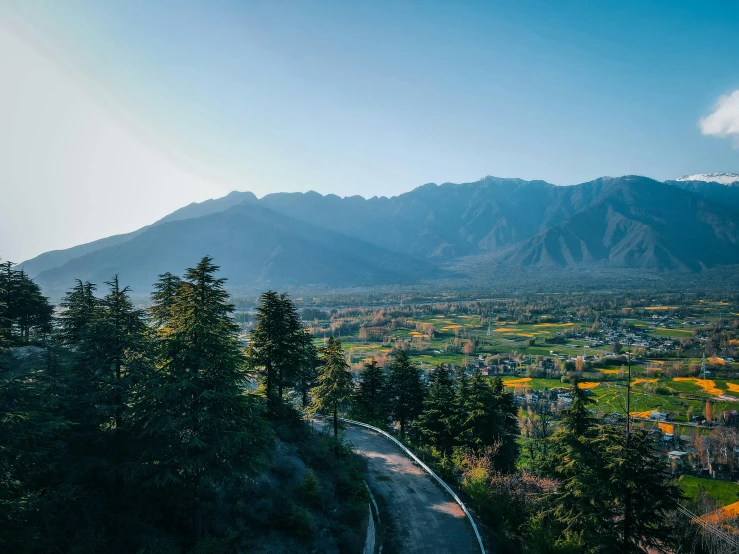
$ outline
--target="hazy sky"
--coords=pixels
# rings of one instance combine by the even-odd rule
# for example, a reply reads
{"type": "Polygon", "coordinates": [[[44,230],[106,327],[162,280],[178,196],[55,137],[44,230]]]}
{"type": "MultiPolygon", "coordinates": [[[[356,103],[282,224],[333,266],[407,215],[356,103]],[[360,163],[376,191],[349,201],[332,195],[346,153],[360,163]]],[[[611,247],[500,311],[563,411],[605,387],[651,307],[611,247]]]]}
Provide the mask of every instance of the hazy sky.
{"type": "Polygon", "coordinates": [[[140,227],[181,206],[238,189],[257,193],[312,190],[343,195],[393,195],[427,182],[470,182],[488,174],[573,184],[605,175],[640,174],[665,180],[689,173],[739,170],[739,1],[505,1],[272,1],[0,0],[0,257],[14,261],[140,227]]]}

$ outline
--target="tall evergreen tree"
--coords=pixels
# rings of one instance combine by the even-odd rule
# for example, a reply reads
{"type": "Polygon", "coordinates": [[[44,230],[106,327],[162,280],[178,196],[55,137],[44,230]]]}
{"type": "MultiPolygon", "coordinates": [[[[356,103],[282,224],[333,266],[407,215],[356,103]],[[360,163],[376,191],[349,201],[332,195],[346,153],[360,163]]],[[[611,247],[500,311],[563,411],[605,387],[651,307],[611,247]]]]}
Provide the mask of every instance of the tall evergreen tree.
{"type": "Polygon", "coordinates": [[[319,368],[318,383],[312,392],[312,407],[314,411],[324,411],[332,415],[334,433],[334,437],[338,439],[338,414],[351,400],[353,389],[353,381],[342,345],[338,339],[331,337],[323,349],[321,358],[322,364],[319,368]]]}
{"type": "Polygon", "coordinates": [[[256,398],[245,393],[244,385],[247,375],[238,337],[238,328],[231,318],[233,308],[224,289],[225,279],[216,277],[217,268],[210,257],[204,257],[196,267],[188,269],[171,306],[171,316],[166,325],[158,330],[160,349],[157,359],[157,371],[137,391],[134,413],[142,428],[143,460],[153,483],[161,486],[176,485],[184,490],[188,499],[193,542],[198,543],[202,534],[202,499],[208,490],[217,489],[230,482],[242,480],[259,465],[260,455],[268,436],[256,398]]]}
{"type": "Polygon", "coordinates": [[[154,291],[151,295],[151,302],[150,313],[152,318],[152,322],[155,328],[159,328],[165,326],[170,322],[172,315],[172,311],[181,282],[180,278],[168,272],[160,275],[158,280],[154,285],[154,291]]]}
{"type": "Polygon", "coordinates": [[[62,311],[59,317],[59,326],[57,336],[61,344],[71,349],[76,349],[89,331],[90,323],[94,321],[99,303],[94,294],[97,286],[89,282],[83,282],[77,279],[75,286],[67,292],[60,305],[62,311]]]}
{"type": "Polygon", "coordinates": [[[48,534],[50,506],[54,488],[58,486],[58,471],[65,445],[65,436],[70,424],[62,415],[58,405],[58,398],[47,375],[40,369],[22,370],[11,368],[3,363],[2,348],[0,346],[0,552],[53,552],[58,546],[57,537],[48,534]]]}
{"type": "Polygon", "coordinates": [[[422,411],[425,393],[418,369],[411,363],[404,350],[399,350],[390,367],[388,384],[390,393],[389,398],[389,405],[392,415],[399,424],[401,437],[405,437],[407,425],[415,421],[422,411]]]}
{"type": "Polygon", "coordinates": [[[450,413],[450,431],[453,435],[456,446],[459,442],[459,436],[464,426],[464,423],[467,417],[466,408],[466,404],[469,391],[469,379],[463,366],[456,366],[453,373],[453,382],[454,396],[453,401],[449,409],[450,413]]]}
{"type": "Polygon", "coordinates": [[[354,402],[357,412],[361,418],[369,422],[379,423],[386,419],[387,406],[386,408],[387,400],[386,396],[387,390],[387,378],[384,369],[380,367],[375,359],[364,362],[364,368],[359,377],[359,383],[354,398],[354,402]]]}
{"type": "Polygon", "coordinates": [[[93,322],[94,327],[88,340],[94,341],[96,356],[96,371],[99,377],[101,389],[102,405],[107,406],[109,411],[109,426],[118,432],[123,425],[123,412],[129,401],[128,397],[132,382],[141,377],[148,358],[149,348],[148,341],[148,329],[146,325],[144,312],[134,307],[129,295],[130,288],[126,287],[121,288],[117,275],[108,283],[109,290],[100,302],[97,316],[93,322]]]}
{"type": "Polygon", "coordinates": [[[303,331],[302,344],[299,349],[300,358],[299,362],[298,371],[294,382],[295,389],[300,398],[301,404],[303,409],[309,408],[310,400],[310,391],[316,384],[320,362],[317,348],[314,346],[312,337],[307,331],[303,331]]]}
{"type": "Polygon", "coordinates": [[[423,409],[419,417],[419,427],[421,435],[426,443],[431,445],[442,454],[447,454],[454,445],[454,415],[453,411],[454,401],[454,392],[452,376],[448,366],[439,365],[432,374],[427,394],[424,400],[423,409]]]}
{"type": "Polygon", "coordinates": [[[561,541],[566,541],[570,544],[576,544],[585,551],[599,542],[598,535],[605,526],[614,524],[602,501],[602,496],[605,492],[604,485],[599,474],[597,453],[592,448],[591,440],[596,433],[595,421],[588,407],[594,402],[575,381],[571,388],[573,403],[564,410],[560,425],[550,438],[551,444],[548,458],[544,461],[542,469],[545,475],[559,481],[559,486],[549,494],[548,503],[550,507],[547,514],[559,529],[561,541]]]}
{"type": "Polygon", "coordinates": [[[260,304],[257,308],[257,324],[251,335],[247,352],[248,363],[251,371],[260,376],[264,385],[270,413],[274,413],[274,406],[276,399],[281,399],[285,389],[294,386],[302,363],[304,359],[305,336],[294,304],[286,294],[279,294],[273,291],[267,291],[260,296],[260,304]]]}
{"type": "Polygon", "coordinates": [[[496,376],[493,380],[491,386],[493,393],[493,397],[496,408],[497,423],[496,427],[498,448],[498,453],[494,460],[495,468],[500,471],[511,472],[515,470],[520,452],[519,440],[520,430],[517,411],[512,392],[506,391],[500,376],[496,376]]]}
{"type": "Polygon", "coordinates": [[[632,429],[629,438],[621,427],[610,425],[601,425],[590,441],[592,450],[598,454],[599,495],[598,499],[606,518],[619,524],[605,526],[597,536],[598,541],[596,545],[603,552],[638,553],[654,549],[662,549],[670,544],[670,516],[677,508],[681,494],[656,447],[654,440],[645,429],[632,429]]]}
{"type": "Polygon", "coordinates": [[[464,416],[459,433],[459,441],[461,445],[477,451],[486,446],[492,446],[501,435],[501,426],[502,422],[493,390],[485,378],[479,372],[475,372],[469,383],[466,394],[462,404],[464,416]]]}
{"type": "Polygon", "coordinates": [[[53,308],[43,295],[39,286],[22,271],[15,271],[11,262],[0,263],[0,338],[6,342],[27,343],[31,340],[33,334],[45,335],[51,331],[53,308]]]}

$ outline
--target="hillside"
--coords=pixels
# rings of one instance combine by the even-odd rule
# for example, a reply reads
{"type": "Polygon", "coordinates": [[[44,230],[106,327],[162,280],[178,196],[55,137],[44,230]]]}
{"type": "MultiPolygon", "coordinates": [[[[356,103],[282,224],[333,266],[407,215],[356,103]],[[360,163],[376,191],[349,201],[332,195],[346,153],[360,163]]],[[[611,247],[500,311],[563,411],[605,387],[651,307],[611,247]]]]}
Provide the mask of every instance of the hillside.
{"type": "Polygon", "coordinates": [[[213,256],[228,276],[230,286],[254,285],[259,286],[318,285],[347,286],[410,282],[426,272],[433,278],[433,269],[423,262],[405,258],[382,248],[299,221],[255,204],[241,204],[220,212],[197,218],[182,219],[150,227],[127,241],[90,252],[69,261],[60,267],[40,273],[35,280],[46,290],[60,291],[69,288],[76,278],[101,283],[118,274],[121,280],[136,291],[148,291],[160,273],[167,271],[181,272],[194,261],[206,255],[213,256]]]}
{"type": "Polygon", "coordinates": [[[315,193],[274,193],[259,199],[249,192],[233,192],[226,197],[184,207],[146,228],[66,250],[48,253],[24,263],[22,267],[47,290],[64,290],[76,277],[101,282],[116,273],[142,291],[148,289],[158,273],[166,269],[179,270],[208,252],[230,273],[232,286],[271,286],[292,285],[359,286],[387,283],[405,283],[454,276],[448,269],[464,259],[466,265],[484,269],[492,267],[574,268],[592,265],[660,271],[696,272],[708,268],[739,263],[739,186],[703,181],[680,180],[661,182],[635,175],[615,178],[606,177],[574,186],[556,186],[546,182],[488,177],[469,184],[428,184],[394,197],[342,197],[315,193]]]}

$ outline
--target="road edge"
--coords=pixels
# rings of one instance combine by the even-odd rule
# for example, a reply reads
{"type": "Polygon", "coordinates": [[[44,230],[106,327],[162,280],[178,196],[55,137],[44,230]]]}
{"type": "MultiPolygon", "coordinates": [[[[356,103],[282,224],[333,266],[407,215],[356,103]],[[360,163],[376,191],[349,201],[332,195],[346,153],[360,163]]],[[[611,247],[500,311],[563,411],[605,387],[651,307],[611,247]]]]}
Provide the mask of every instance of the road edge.
{"type": "Polygon", "coordinates": [[[487,554],[479,531],[470,513],[465,505],[452,489],[430,468],[423,462],[411,451],[397,439],[388,433],[378,428],[362,422],[341,418],[337,418],[341,421],[348,424],[360,426],[381,434],[393,442],[398,446],[436,480],[439,485],[450,494],[463,511],[471,525],[477,539],[482,554],[487,554]]]}

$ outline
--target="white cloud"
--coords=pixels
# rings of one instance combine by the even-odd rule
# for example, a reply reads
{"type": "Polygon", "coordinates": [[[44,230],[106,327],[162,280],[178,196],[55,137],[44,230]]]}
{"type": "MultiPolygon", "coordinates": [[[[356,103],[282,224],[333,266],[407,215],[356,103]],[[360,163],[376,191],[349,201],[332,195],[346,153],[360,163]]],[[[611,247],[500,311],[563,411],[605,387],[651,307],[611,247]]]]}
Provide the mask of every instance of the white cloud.
{"type": "Polygon", "coordinates": [[[719,98],[710,114],[704,117],[699,120],[699,127],[703,135],[709,135],[724,138],[728,137],[732,138],[734,148],[739,150],[739,90],[736,90],[729,95],[724,95],[719,98]]]}

